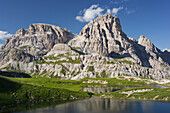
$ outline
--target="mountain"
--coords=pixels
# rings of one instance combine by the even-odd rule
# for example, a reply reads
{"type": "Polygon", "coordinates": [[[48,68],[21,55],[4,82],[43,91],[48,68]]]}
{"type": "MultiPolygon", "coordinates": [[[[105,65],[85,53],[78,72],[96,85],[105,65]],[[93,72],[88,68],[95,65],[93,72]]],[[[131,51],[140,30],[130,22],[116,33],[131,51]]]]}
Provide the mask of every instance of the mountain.
{"type": "Polygon", "coordinates": [[[48,51],[52,49],[55,44],[60,43],[66,43],[75,36],[74,35],[74,34],[67,30],[54,25],[44,24],[31,24],[29,27],[29,29],[25,30],[22,28],[15,33],[11,38],[7,39],[5,43],[2,47],[1,49],[4,50],[9,50],[13,48],[19,48],[30,49],[26,52],[37,55],[41,54],[43,55],[47,53],[48,51]],[[42,52],[41,52],[42,50],[46,50],[42,52]]]}
{"type": "Polygon", "coordinates": [[[106,77],[110,78],[121,75],[140,76],[159,80],[162,79],[170,79],[170,52],[166,51],[163,52],[156,47],[147,37],[141,35],[137,42],[134,38],[128,37],[123,31],[118,17],[113,17],[109,14],[105,14],[107,15],[100,16],[93,21],[89,22],[81,31],[80,33],[76,35],[65,29],[63,29],[57,26],[45,24],[33,24],[29,26],[29,29],[25,30],[22,28],[15,33],[11,38],[9,38],[1,48],[0,59],[0,69],[3,71],[17,71],[24,72],[29,74],[33,77],[42,77],[57,78],[70,79],[95,78],[97,77],[102,78],[106,77]]]}

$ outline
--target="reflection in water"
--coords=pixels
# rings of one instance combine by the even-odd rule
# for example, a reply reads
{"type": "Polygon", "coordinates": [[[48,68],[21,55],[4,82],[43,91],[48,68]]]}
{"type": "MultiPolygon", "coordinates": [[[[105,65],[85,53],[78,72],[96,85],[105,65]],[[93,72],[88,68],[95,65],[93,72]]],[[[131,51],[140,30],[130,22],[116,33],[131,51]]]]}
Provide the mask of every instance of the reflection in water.
{"type": "Polygon", "coordinates": [[[170,103],[166,102],[148,101],[139,101],[121,100],[105,99],[101,99],[97,97],[94,97],[90,99],[76,101],[52,107],[42,108],[21,113],[169,113],[170,109],[170,103]]]}
{"type": "Polygon", "coordinates": [[[144,86],[149,87],[160,88],[167,88],[169,87],[159,85],[155,85],[149,84],[150,85],[146,85],[144,86]]]}
{"type": "Polygon", "coordinates": [[[101,86],[93,86],[89,87],[84,87],[82,90],[82,91],[94,93],[103,93],[112,92],[123,89],[133,88],[135,87],[111,87],[105,86],[107,87],[101,86]]]}
{"type": "Polygon", "coordinates": [[[166,88],[168,87],[157,85],[147,85],[141,86],[131,87],[133,86],[129,87],[118,86],[114,87],[116,86],[113,87],[109,86],[110,87],[106,86],[103,85],[103,86],[96,85],[92,86],[93,85],[85,87],[82,89],[82,91],[94,93],[103,93],[112,92],[123,89],[126,89],[140,87],[149,87],[162,88],[166,88]]]}

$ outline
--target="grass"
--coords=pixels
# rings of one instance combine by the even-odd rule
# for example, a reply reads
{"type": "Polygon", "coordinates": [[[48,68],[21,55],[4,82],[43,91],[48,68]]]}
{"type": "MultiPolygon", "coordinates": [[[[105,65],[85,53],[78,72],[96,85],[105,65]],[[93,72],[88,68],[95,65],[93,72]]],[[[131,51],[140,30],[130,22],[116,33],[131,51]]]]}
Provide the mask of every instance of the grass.
{"type": "Polygon", "coordinates": [[[117,64],[113,61],[109,62],[106,63],[108,64],[117,64]]]}
{"type": "Polygon", "coordinates": [[[80,51],[82,49],[79,47],[72,47],[72,49],[80,51]]]}
{"type": "Polygon", "coordinates": [[[73,59],[68,56],[65,56],[68,60],[69,61],[65,60],[58,60],[61,58],[57,58],[63,56],[66,54],[60,54],[56,57],[51,56],[45,57],[44,58],[44,59],[43,59],[40,61],[35,62],[38,64],[59,64],[59,65],[63,63],[67,63],[80,64],[81,62],[80,56],[76,59],[75,60],[71,60],[73,59]],[[50,61],[48,62],[44,60],[45,59],[53,60],[57,60],[53,62],[54,61],[50,61]]]}
{"type": "Polygon", "coordinates": [[[80,74],[80,71],[76,72],[74,70],[71,74],[72,76],[76,76],[76,75],[80,74]]]}
{"type": "MultiPolygon", "coordinates": [[[[135,63],[124,59],[125,58],[120,58],[122,59],[114,59],[114,61],[121,63],[132,65],[139,65],[135,63]]],[[[115,62],[110,62],[113,63],[115,62]]]]}
{"type": "Polygon", "coordinates": [[[19,112],[31,110],[39,108],[52,107],[57,105],[62,104],[69,102],[76,101],[74,100],[57,100],[59,101],[56,101],[52,102],[54,101],[39,103],[34,103],[30,104],[28,103],[17,105],[11,106],[4,109],[3,109],[2,113],[6,113],[15,112],[19,111],[19,112]]]}
{"type": "Polygon", "coordinates": [[[68,61],[64,60],[52,62],[53,61],[48,62],[43,60],[36,63],[41,64],[59,64],[59,65],[63,63],[70,63],[79,64],[80,62],[81,61],[75,60],[70,60],[68,61]]]}
{"type": "Polygon", "coordinates": [[[0,49],[0,52],[7,53],[9,53],[10,50],[5,51],[1,51],[0,49]]]}
{"type": "Polygon", "coordinates": [[[20,49],[24,49],[29,47],[31,46],[24,45],[26,46],[21,46],[20,49]]]}
{"type": "Polygon", "coordinates": [[[119,62],[125,63],[131,65],[135,65],[136,63],[126,60],[121,61],[119,62]]]}
{"type": "Polygon", "coordinates": [[[83,92],[79,91],[80,87],[75,87],[74,83],[77,83],[74,81],[66,81],[54,79],[41,78],[37,79],[33,78],[16,78],[0,77],[0,107],[16,104],[27,103],[32,103],[43,102],[61,100],[69,100],[75,98],[81,98],[90,97],[90,96],[87,92],[83,92]],[[64,83],[68,83],[67,84],[63,85],[64,83]],[[72,83],[74,84],[72,85],[71,85],[72,83]]]}
{"type": "Polygon", "coordinates": [[[46,57],[42,57],[47,60],[47,59],[52,60],[59,60],[59,58],[58,57],[50,56],[44,56],[46,57]]]}
{"type": "Polygon", "coordinates": [[[110,86],[111,85],[124,86],[138,86],[143,85],[146,83],[143,81],[135,81],[131,80],[131,81],[126,80],[122,80],[113,78],[114,79],[109,79],[108,81],[110,86]]]}
{"type": "Polygon", "coordinates": [[[95,83],[89,84],[85,83],[81,83],[84,81],[91,80],[101,80],[106,81],[104,80],[108,81],[108,85],[111,86],[140,86],[144,84],[144,82],[136,82],[124,80],[120,80],[115,78],[87,78],[79,80],[64,80],[58,79],[52,78],[54,79],[49,78],[45,78],[41,77],[43,78],[7,78],[10,79],[12,81],[17,82],[23,84],[27,84],[39,86],[54,88],[58,88],[67,89],[73,91],[79,91],[81,90],[83,86],[90,85],[99,85],[95,83]]]}
{"type": "MultiPolygon", "coordinates": [[[[81,64],[80,54],[79,57],[74,60],[69,56],[73,55],[70,53],[65,53],[63,54],[59,54],[59,55],[55,57],[54,56],[50,56],[42,57],[44,58],[40,61],[38,61],[35,63],[42,64],[52,64],[56,65],[54,64],[62,65],[64,63],[81,64]],[[68,60],[60,60],[60,58],[63,58],[64,57],[68,60]],[[46,61],[47,59],[50,60],[56,60],[54,61],[46,61]]],[[[119,62],[119,65],[123,65],[121,64],[120,63],[132,65],[139,65],[135,63],[124,59],[124,58],[121,59],[114,59],[114,60],[109,62],[104,59],[104,63],[109,64],[118,64],[119,62]]],[[[102,78],[106,78],[109,76],[105,73],[107,72],[105,70],[100,73],[100,74],[102,78]]],[[[94,68],[93,66],[89,66],[87,70],[87,71],[92,72],[93,72],[94,68]]],[[[66,75],[66,70],[65,68],[61,70],[61,73],[65,75],[66,75]]],[[[75,73],[71,74],[74,75],[75,75],[75,73]]],[[[98,75],[95,76],[99,77],[98,75]]]]}
{"type": "Polygon", "coordinates": [[[139,64],[123,59],[125,58],[121,58],[119,59],[115,59],[112,61],[106,61],[106,58],[104,61],[105,64],[115,64],[122,63],[132,65],[139,65],[139,64]]]}
{"type": "MultiPolygon", "coordinates": [[[[107,86],[142,86],[146,84],[142,81],[134,81],[133,79],[129,81],[127,80],[122,80],[114,78],[90,78],[92,79],[87,78],[80,80],[64,80],[58,79],[52,78],[54,79],[46,78],[18,78],[0,77],[0,107],[5,106],[17,104],[28,103],[35,103],[48,102],[62,100],[67,100],[74,99],[71,97],[80,98],[84,98],[89,97],[93,94],[86,92],[81,92],[82,88],[91,85],[102,85],[99,83],[83,83],[83,81],[92,80],[101,80],[106,81],[108,82],[107,86]]],[[[141,87],[139,88],[125,89],[113,92],[100,94],[95,94],[98,96],[103,95],[110,96],[117,99],[145,99],[152,100],[156,97],[158,97],[154,100],[166,100],[170,101],[170,88],[161,89],[157,88],[151,88],[155,90],[149,92],[135,93],[127,97],[127,94],[123,94],[119,92],[126,91],[127,91],[139,89],[148,89],[148,87],[141,87]]]]}
{"type": "Polygon", "coordinates": [[[101,73],[101,77],[103,78],[107,78],[106,70],[103,70],[101,73]]]}
{"type": "Polygon", "coordinates": [[[160,64],[160,66],[167,67],[165,64],[160,64]]]}
{"type": "Polygon", "coordinates": [[[58,54],[57,57],[65,57],[65,54],[58,54]]]}
{"type": "Polygon", "coordinates": [[[100,72],[95,72],[96,78],[100,78],[99,73],[100,72]]]}
{"type": "Polygon", "coordinates": [[[88,69],[89,72],[93,72],[94,69],[93,66],[89,66],[88,69]]]}
{"type": "Polygon", "coordinates": [[[148,100],[157,100],[166,101],[170,101],[170,88],[162,88],[164,89],[149,87],[138,87],[140,88],[136,88],[126,89],[120,90],[113,92],[106,93],[100,94],[96,94],[97,96],[104,95],[106,95],[103,97],[106,97],[118,99],[133,99],[148,100]],[[152,91],[144,92],[135,92],[129,96],[126,95],[128,94],[123,94],[120,92],[132,91],[136,90],[140,90],[141,89],[153,89],[152,91]]]}
{"type": "Polygon", "coordinates": [[[62,70],[59,72],[61,73],[65,75],[66,75],[67,70],[68,71],[66,67],[63,65],[62,66],[62,70]]]}
{"type": "Polygon", "coordinates": [[[40,86],[45,87],[54,88],[67,89],[73,91],[77,91],[81,90],[81,88],[79,84],[81,83],[81,81],[67,80],[56,79],[46,78],[7,78],[15,82],[23,84],[28,84],[36,86],[40,86]]]}
{"type": "MultiPolygon", "coordinates": [[[[109,83],[106,85],[111,86],[140,86],[145,85],[145,82],[143,81],[135,81],[132,79],[131,81],[118,79],[114,78],[90,78],[91,81],[92,80],[101,80],[106,81],[109,83]]],[[[81,81],[85,81],[89,80],[89,78],[84,78],[86,79],[82,79],[81,81]]],[[[105,73],[105,71],[102,72],[105,73]]]]}

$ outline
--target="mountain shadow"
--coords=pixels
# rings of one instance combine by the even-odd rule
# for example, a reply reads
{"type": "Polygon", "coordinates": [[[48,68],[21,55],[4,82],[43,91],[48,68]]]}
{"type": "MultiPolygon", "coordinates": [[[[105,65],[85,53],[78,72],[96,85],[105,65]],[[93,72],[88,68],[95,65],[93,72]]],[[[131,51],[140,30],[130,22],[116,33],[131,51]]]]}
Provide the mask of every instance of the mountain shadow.
{"type": "Polygon", "coordinates": [[[0,71],[0,75],[3,76],[17,78],[32,78],[30,75],[22,72],[6,71],[0,71]]]}
{"type": "Polygon", "coordinates": [[[12,91],[16,91],[21,88],[22,85],[13,81],[8,79],[1,76],[0,77],[0,93],[11,92],[12,91]]]}

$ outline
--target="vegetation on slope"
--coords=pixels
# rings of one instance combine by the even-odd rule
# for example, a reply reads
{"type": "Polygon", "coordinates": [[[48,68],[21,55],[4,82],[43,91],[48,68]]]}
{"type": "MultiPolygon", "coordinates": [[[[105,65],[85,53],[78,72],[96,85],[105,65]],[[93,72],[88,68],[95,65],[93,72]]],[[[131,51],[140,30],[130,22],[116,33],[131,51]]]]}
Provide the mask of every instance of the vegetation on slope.
{"type": "Polygon", "coordinates": [[[95,95],[100,96],[104,98],[126,99],[140,99],[153,100],[157,100],[170,101],[170,88],[168,88],[160,89],[158,88],[140,87],[145,85],[145,81],[137,81],[133,79],[128,80],[115,78],[87,78],[80,80],[67,80],[44,78],[18,78],[0,77],[0,108],[4,106],[20,104],[25,103],[32,103],[55,102],[61,100],[71,100],[89,97],[93,94],[92,93],[86,92],[81,92],[82,88],[91,85],[93,86],[98,85],[103,86],[101,85],[108,86],[123,86],[121,87],[130,86],[134,86],[132,87],[141,86],[137,88],[125,89],[124,89],[113,92],[99,94],[95,94],[95,95]],[[135,92],[129,95],[121,93],[124,92],[132,91],[136,90],[140,90],[141,89],[153,89],[152,91],[144,92],[135,92]],[[95,81],[106,81],[106,84],[103,84],[95,81]],[[88,82],[88,81],[93,81],[89,83],[88,82]]]}
{"type": "MultiPolygon", "coordinates": [[[[91,97],[90,96],[88,93],[79,91],[73,91],[63,88],[55,88],[49,85],[51,84],[49,82],[48,87],[41,85],[40,86],[41,82],[40,80],[37,80],[39,84],[27,84],[27,81],[24,82],[24,79],[28,79],[24,77],[22,82],[21,82],[15,78],[1,77],[0,78],[0,107],[17,104],[26,103],[33,103],[44,102],[60,100],[65,100],[78,99],[87,97],[91,97]]],[[[36,82],[36,79],[34,79],[34,82],[36,82]]],[[[31,82],[31,78],[29,78],[29,79],[31,82]]]]}
{"type": "Polygon", "coordinates": [[[80,61],[80,56],[74,60],[70,57],[69,56],[68,54],[60,54],[56,57],[52,56],[48,56],[42,57],[44,58],[40,61],[35,62],[38,64],[59,64],[59,65],[63,63],[67,63],[80,64],[81,60],[80,61]],[[60,60],[60,58],[65,58],[68,60],[60,60]],[[45,61],[47,60],[55,60],[53,61],[45,61]],[[65,56],[66,55],[68,56],[65,56]]]}
{"type": "Polygon", "coordinates": [[[147,100],[157,100],[166,101],[170,101],[170,88],[164,88],[160,89],[162,88],[145,87],[138,87],[140,88],[136,88],[126,89],[120,90],[113,92],[106,93],[100,94],[95,94],[103,98],[107,98],[122,99],[132,99],[147,100]],[[144,90],[148,90],[149,91],[144,91],[144,90]],[[143,89],[143,93],[142,91],[143,89]]]}

